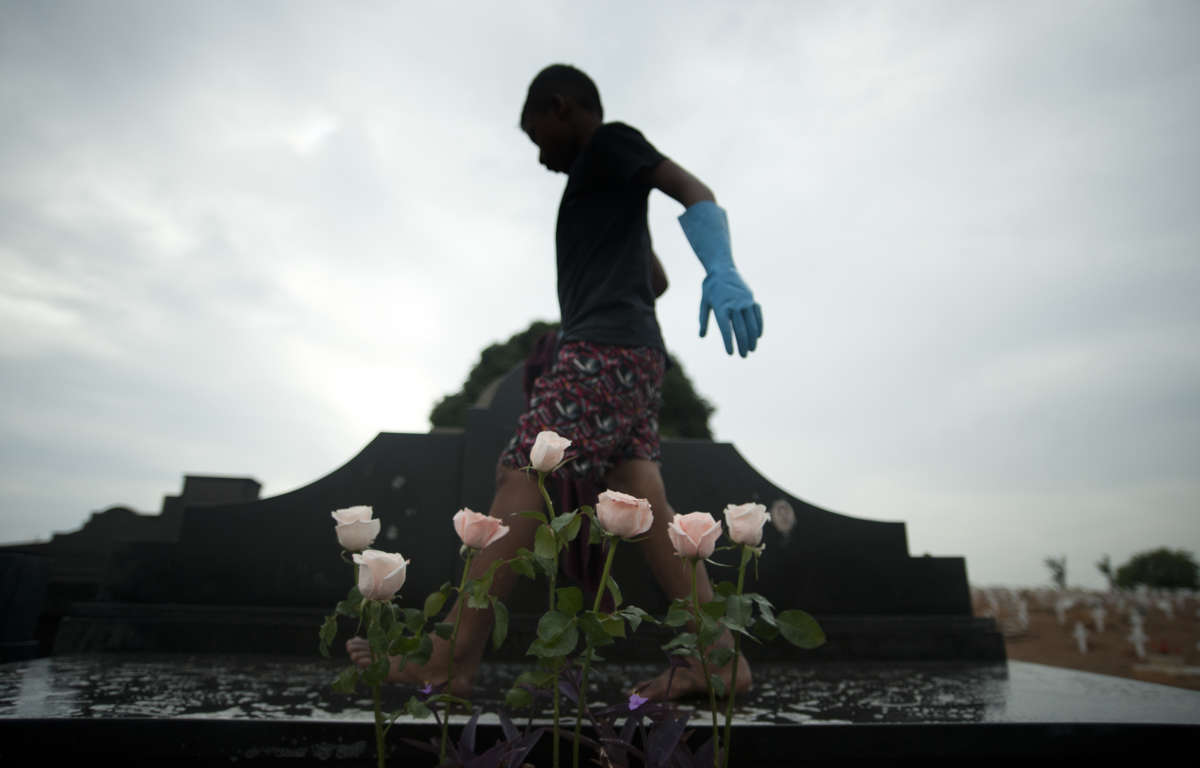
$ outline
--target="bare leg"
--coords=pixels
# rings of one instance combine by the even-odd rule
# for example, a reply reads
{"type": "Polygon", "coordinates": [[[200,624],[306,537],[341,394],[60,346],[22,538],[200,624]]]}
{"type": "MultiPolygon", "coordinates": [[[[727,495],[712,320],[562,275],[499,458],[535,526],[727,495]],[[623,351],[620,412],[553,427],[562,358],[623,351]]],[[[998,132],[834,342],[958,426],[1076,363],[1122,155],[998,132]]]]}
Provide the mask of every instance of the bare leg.
{"type": "MultiPolygon", "coordinates": [[[[540,511],[544,505],[535,478],[522,471],[506,468],[497,468],[497,487],[490,514],[503,520],[511,529],[507,535],[476,554],[471,563],[471,578],[481,577],[495,561],[513,558],[520,547],[532,549],[535,533],[540,522],[516,513],[529,510],[540,511]]],[[[464,597],[459,597],[443,620],[452,622],[458,610],[463,611],[454,654],[454,685],[450,692],[460,696],[468,696],[488,640],[493,617],[491,609],[482,610],[469,608],[464,597]]],[[[434,635],[434,650],[428,664],[423,666],[411,664],[401,668],[397,657],[393,657],[388,681],[418,684],[428,683],[439,684],[446,682],[450,656],[448,642],[434,635]]],[[[495,572],[491,593],[502,599],[512,590],[516,575],[510,567],[501,567],[495,572]]],[[[346,642],[352,662],[365,667],[370,663],[370,651],[364,638],[354,638],[346,642]]]]}
{"type": "MultiPolygon", "coordinates": [[[[609,488],[649,500],[654,512],[654,522],[648,535],[640,544],[644,558],[662,589],[670,598],[691,597],[690,571],[682,560],[676,556],[667,533],[667,526],[675,515],[667,501],[665,487],[657,464],[649,460],[633,459],[623,463],[610,472],[606,478],[609,488]]],[[[669,672],[664,672],[655,678],[639,683],[635,688],[641,695],[658,700],[681,697],[706,692],[706,682],[698,663],[693,659],[687,669],[676,669],[668,689],[669,672]]],[[[699,563],[697,571],[697,591],[700,602],[712,600],[713,591],[703,563],[699,563]]],[[[747,692],[751,686],[750,668],[744,657],[740,655],[736,660],[738,666],[737,693],[747,692]]],[[[721,676],[728,686],[735,661],[712,672],[721,676]]],[[[733,647],[732,635],[726,629],[714,644],[719,647],[733,647]]]]}

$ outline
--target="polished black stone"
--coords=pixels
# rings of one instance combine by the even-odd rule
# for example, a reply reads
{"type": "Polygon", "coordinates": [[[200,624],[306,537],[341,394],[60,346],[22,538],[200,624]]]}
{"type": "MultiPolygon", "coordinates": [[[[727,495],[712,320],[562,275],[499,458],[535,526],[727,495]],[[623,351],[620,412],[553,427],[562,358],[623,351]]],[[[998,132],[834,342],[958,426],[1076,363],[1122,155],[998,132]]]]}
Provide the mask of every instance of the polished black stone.
{"type": "MultiPolygon", "coordinates": [[[[418,434],[380,434],[349,462],[304,487],[275,497],[258,499],[258,483],[247,478],[187,478],[182,495],[166,497],[160,516],[146,516],[118,507],[97,515],[79,532],[57,536],[49,543],[2,548],[16,555],[37,555],[49,562],[49,594],[35,634],[43,653],[119,650],[182,652],[278,650],[301,652],[311,648],[306,618],[285,638],[286,624],[274,627],[270,645],[264,645],[256,607],[278,614],[328,611],[351,585],[352,569],[339,556],[329,511],[353,505],[372,505],[384,525],[375,547],[412,558],[405,595],[419,600],[445,582],[457,580],[460,563],[450,517],[463,505],[484,511],[490,505],[496,459],[523,408],[519,368],[498,382],[479,405],[469,411],[466,429],[418,434]]],[[[759,501],[773,508],[774,520],[763,533],[767,549],[751,588],[769,597],[779,610],[796,607],[854,630],[833,634],[822,655],[846,659],[931,659],[1003,662],[1003,639],[990,619],[972,620],[964,559],[960,557],[910,557],[903,523],[860,519],[818,508],[784,491],[759,474],[731,445],[703,440],[664,440],[662,470],[671,502],[677,511],[705,510],[718,514],[727,502],[759,501]],[[907,631],[902,620],[923,621],[920,631],[907,631]],[[897,633],[880,633],[889,621],[897,633]]],[[[668,607],[635,546],[620,550],[613,569],[627,601],[661,616],[668,607]]],[[[541,589],[516,589],[508,600],[515,628],[543,611],[541,589]]],[[[12,640],[29,646],[35,639],[25,625],[12,640]]],[[[5,577],[3,594],[20,594],[21,587],[5,577]]],[[[657,658],[657,646],[646,646],[645,661],[657,658]]]]}
{"type": "MultiPolygon", "coordinates": [[[[734,740],[738,764],[784,764],[786,756],[810,755],[829,760],[901,762],[911,759],[970,756],[975,763],[996,756],[1117,754],[1164,748],[1200,737],[1200,692],[1020,662],[994,665],[930,663],[757,664],[754,690],[736,701],[734,740]]],[[[57,657],[0,665],[0,760],[48,750],[66,756],[107,751],[131,761],[159,759],[181,763],[282,759],[290,762],[367,759],[373,754],[371,700],[365,691],[355,695],[333,694],[328,685],[343,665],[336,661],[245,655],[215,656],[116,654],[57,657]]],[[[502,663],[484,665],[477,680],[474,703],[483,709],[481,743],[492,743],[503,692],[525,665],[502,663]]],[[[590,702],[618,705],[627,699],[630,685],[657,672],[653,665],[599,665],[593,670],[590,702]]],[[[398,737],[426,738],[435,731],[430,723],[402,716],[389,739],[394,756],[424,764],[398,737]]],[[[703,700],[681,703],[701,741],[711,724],[703,700]]],[[[405,686],[385,686],[385,710],[398,709],[415,690],[405,686]]],[[[536,723],[549,722],[548,707],[533,716],[536,723]]],[[[456,714],[451,722],[459,726],[466,718],[456,714]]]]}

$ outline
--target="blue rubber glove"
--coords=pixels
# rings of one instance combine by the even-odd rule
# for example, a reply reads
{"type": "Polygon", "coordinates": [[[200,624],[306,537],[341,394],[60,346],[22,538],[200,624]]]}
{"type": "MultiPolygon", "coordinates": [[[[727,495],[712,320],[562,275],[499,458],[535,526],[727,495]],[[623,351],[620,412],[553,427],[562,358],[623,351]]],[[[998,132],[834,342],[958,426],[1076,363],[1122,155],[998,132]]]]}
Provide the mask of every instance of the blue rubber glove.
{"type": "Polygon", "coordinates": [[[761,307],[754,301],[752,293],[734,267],[731,252],[729,230],[725,211],[714,202],[704,201],[691,206],[679,217],[679,221],[691,246],[706,270],[707,275],[703,282],[700,310],[700,336],[704,337],[707,331],[709,311],[714,315],[728,354],[733,354],[732,337],[736,336],[739,354],[743,357],[755,349],[763,327],[761,307]]]}

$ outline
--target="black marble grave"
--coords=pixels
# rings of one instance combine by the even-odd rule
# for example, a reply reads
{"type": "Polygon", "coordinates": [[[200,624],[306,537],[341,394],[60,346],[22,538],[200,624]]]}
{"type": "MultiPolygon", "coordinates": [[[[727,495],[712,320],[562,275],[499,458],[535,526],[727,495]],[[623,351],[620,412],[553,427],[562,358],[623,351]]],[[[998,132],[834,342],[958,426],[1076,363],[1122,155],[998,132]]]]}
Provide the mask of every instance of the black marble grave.
{"type": "MultiPolygon", "coordinates": [[[[498,381],[469,413],[466,429],[416,434],[381,433],[346,464],[305,487],[260,500],[258,483],[250,479],[187,477],[181,496],[166,498],[160,515],[140,515],[119,507],[94,516],[82,530],[45,543],[0,547],[0,555],[41,557],[48,565],[49,593],[37,632],[44,651],[278,652],[313,653],[316,625],[352,583],[351,566],[340,559],[329,511],[355,505],[372,505],[384,526],[375,548],[400,552],[413,560],[402,596],[417,601],[458,574],[457,542],[449,517],[464,505],[484,512],[490,505],[496,461],[523,407],[520,368],[498,381]]],[[[667,439],[663,445],[663,474],[672,506],[678,511],[706,510],[718,515],[725,504],[758,501],[772,508],[775,524],[764,531],[767,548],[754,587],[782,609],[800,607],[815,615],[827,631],[827,645],[802,657],[812,661],[890,659],[998,662],[1004,659],[1003,641],[992,620],[973,618],[963,557],[910,557],[903,523],[863,520],[831,512],[801,501],[764,478],[729,443],[667,439]]],[[[667,605],[632,546],[619,554],[614,573],[628,601],[660,615],[667,605]]],[[[515,640],[497,658],[518,658],[524,646],[518,641],[540,611],[541,590],[517,590],[510,600],[515,640]]],[[[658,642],[629,643],[615,652],[630,660],[656,659],[658,642]]],[[[762,659],[795,657],[795,650],[778,647],[757,650],[762,659]]]]}
{"type": "MultiPolygon", "coordinates": [[[[1017,761],[1089,758],[1095,763],[1166,756],[1185,760],[1200,735],[1200,692],[1020,662],[992,665],[945,662],[854,662],[809,665],[767,662],[757,666],[755,689],[738,699],[733,728],[733,766],[948,764],[1012,764],[1017,761]]],[[[336,695],[328,686],[338,667],[333,661],[257,655],[126,654],[60,656],[0,665],[0,763],[9,766],[112,758],[124,765],[373,765],[374,745],[370,694],[336,695]]],[[[473,701],[483,711],[476,744],[487,748],[500,738],[497,716],[504,692],[523,666],[494,661],[482,668],[473,701]]],[[[603,664],[593,669],[589,700],[595,706],[619,704],[631,682],[655,673],[655,665],[603,664]]],[[[432,722],[403,716],[387,740],[391,765],[431,765],[437,761],[403,743],[401,736],[425,740],[437,734],[432,722]]],[[[710,720],[702,704],[693,700],[678,705],[695,730],[688,742],[693,750],[706,738],[710,720]]],[[[384,689],[384,711],[398,710],[413,690],[390,685],[384,689]]],[[[516,716],[519,724],[547,725],[551,712],[546,707],[516,716]]],[[[550,766],[550,739],[544,736],[531,758],[535,765],[550,766]]],[[[451,736],[456,738],[466,716],[453,714],[451,736]]]]}

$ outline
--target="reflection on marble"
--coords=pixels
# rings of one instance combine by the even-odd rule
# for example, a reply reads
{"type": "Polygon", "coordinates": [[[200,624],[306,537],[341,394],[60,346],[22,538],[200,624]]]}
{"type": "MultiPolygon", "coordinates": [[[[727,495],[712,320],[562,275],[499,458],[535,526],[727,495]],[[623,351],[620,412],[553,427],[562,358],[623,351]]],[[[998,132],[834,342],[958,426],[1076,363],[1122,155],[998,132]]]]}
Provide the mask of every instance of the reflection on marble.
{"type": "MultiPolygon", "coordinates": [[[[1200,692],[1020,662],[987,666],[939,663],[858,663],[812,665],[760,664],[755,667],[755,689],[737,701],[737,725],[884,723],[1127,723],[1200,724],[1200,692]]],[[[0,665],[0,718],[196,718],[242,720],[371,721],[370,694],[335,695],[329,687],[342,665],[333,661],[262,656],[90,655],[46,658],[0,665]]],[[[658,669],[650,665],[601,665],[591,676],[591,700],[611,705],[625,700],[633,682],[651,677],[658,669]]],[[[481,722],[494,722],[506,689],[525,666],[511,663],[485,664],[477,681],[475,703],[486,713],[481,722]]],[[[405,686],[386,686],[384,708],[397,711],[415,690],[405,686]]],[[[683,702],[681,709],[704,707],[704,701],[683,702]]],[[[548,719],[547,708],[534,721],[548,719]]]]}

